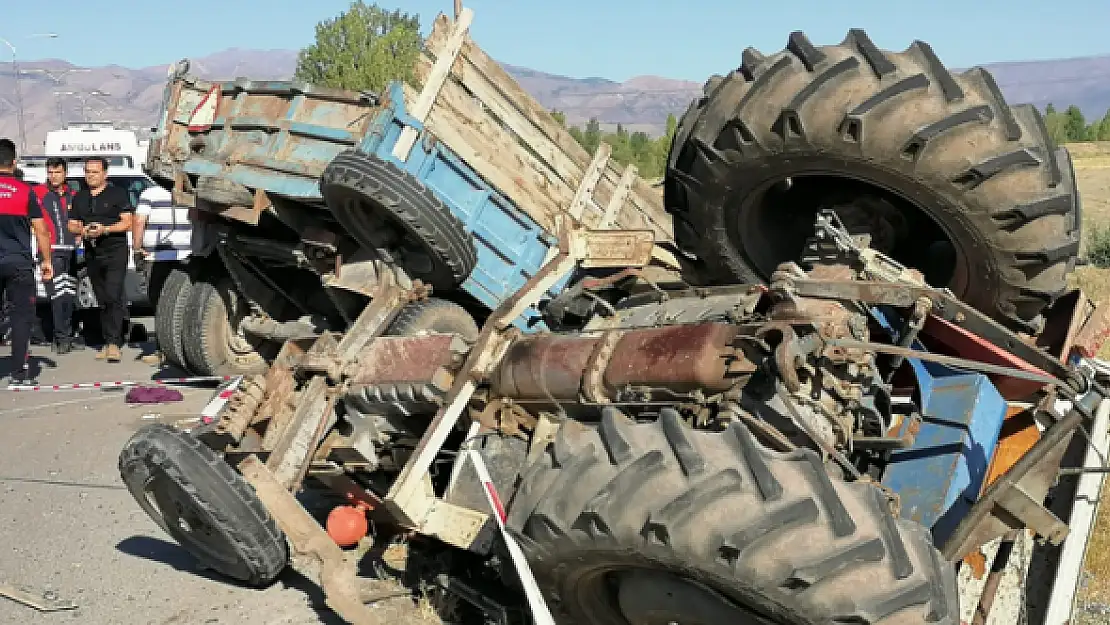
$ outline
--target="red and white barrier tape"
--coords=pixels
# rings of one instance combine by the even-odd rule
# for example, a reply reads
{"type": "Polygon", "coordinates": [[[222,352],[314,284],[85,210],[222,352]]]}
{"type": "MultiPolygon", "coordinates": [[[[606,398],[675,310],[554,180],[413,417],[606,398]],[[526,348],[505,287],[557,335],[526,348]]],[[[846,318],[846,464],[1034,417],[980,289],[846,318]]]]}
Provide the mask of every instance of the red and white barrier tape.
{"type": "Polygon", "coordinates": [[[219,413],[227,403],[238,388],[243,380],[242,376],[235,376],[229,384],[224,385],[201,411],[199,419],[201,423],[209,424],[215,421],[219,413]]]}
{"type": "Polygon", "coordinates": [[[555,621],[546,604],[522,550],[506,529],[505,525],[506,513],[504,505],[491,478],[483,459],[477,451],[470,449],[467,453],[477,473],[491,509],[495,512],[494,516],[513,563],[520,577],[533,617],[533,625],[555,625],[555,621]]]}
{"type": "Polygon", "coordinates": [[[233,379],[237,376],[197,376],[193,377],[173,378],[143,381],[107,381],[53,385],[9,385],[5,389],[14,392],[45,391],[59,391],[118,388],[122,387],[146,385],[166,385],[187,384],[201,382],[225,382],[233,379]]]}

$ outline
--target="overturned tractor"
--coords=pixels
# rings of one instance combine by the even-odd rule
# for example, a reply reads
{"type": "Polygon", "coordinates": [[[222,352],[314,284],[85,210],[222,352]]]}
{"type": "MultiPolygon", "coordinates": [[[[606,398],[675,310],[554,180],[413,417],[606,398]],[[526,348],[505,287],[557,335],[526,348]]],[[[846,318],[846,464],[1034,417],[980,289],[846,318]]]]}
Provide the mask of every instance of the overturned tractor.
{"type": "MultiPolygon", "coordinates": [[[[1074,436],[1108,397],[1088,363],[1105,335],[1105,320],[1082,309],[1078,292],[1061,297],[1079,241],[1078,198],[1067,153],[1052,145],[1034,108],[1007,106],[987,72],[949,73],[925,43],[898,53],[881,51],[859,30],[841,44],[818,48],[797,32],[775,56],[746,50],[739,70],[711,80],[680,122],[668,163],[666,210],[674,217],[674,254],[650,231],[590,231],[580,208],[605,163],[596,157],[583,171],[558,242],[535,272],[513,265],[524,286],[494,303],[480,328],[460,303],[436,298],[395,263],[375,260],[365,307],[344,309],[342,332],[286,341],[266,373],[243,377],[220,415],[182,430],[154,424],[138,431],[120,455],[120,473],[141,507],[204,564],[242,582],[265,586],[291,561],[317,577],[332,607],[351,623],[377,622],[360,600],[348,547],[393,530],[426,558],[409,570],[472,605],[477,623],[592,623],[959,624],[956,563],[994,539],[1025,528],[1058,545],[1069,527],[1043,504],[1074,436]],[[306,490],[335,496],[318,523],[292,495],[306,490]],[[547,298],[539,332],[521,317],[547,298]],[[1006,422],[1037,431],[1034,440],[1008,437],[1006,422]]],[[[560,178],[477,167],[481,154],[447,131],[440,139],[410,124],[424,149],[466,153],[483,177],[517,185],[560,178]]],[[[424,190],[458,201],[493,197],[469,184],[453,199],[450,185],[424,190]]],[[[453,72],[445,43],[435,64],[453,72]]],[[[533,149],[510,163],[535,165],[533,149]]],[[[256,203],[272,190],[256,185],[256,203]]]]}
{"type": "MultiPolygon", "coordinates": [[[[602,310],[579,330],[529,335],[495,324],[528,300],[524,292],[476,334],[464,329],[442,333],[390,320],[429,304],[409,302],[414,293],[382,294],[360,320],[368,330],[357,342],[326,337],[293,356],[292,342],[269,376],[249,378],[219,420],[187,434],[153,425],[136,434],[121,457],[121,472],[141,504],[179,541],[210,566],[242,581],[266,584],[286,565],[286,537],[296,553],[319,553],[319,538],[290,518],[288,494],[306,483],[326,484],[375,519],[475,554],[471,565],[488,570],[480,597],[512,597],[522,582],[495,533],[497,514],[519,543],[536,584],[560,622],[706,622],[959,622],[954,561],[1015,525],[1028,525],[1055,542],[1067,531],[1046,509],[1015,506],[1015,490],[1042,499],[1051,482],[1021,462],[989,488],[985,480],[1010,399],[1033,400],[1037,414],[1052,412],[1051,397],[1069,398],[1070,413],[1057,415],[1028,462],[1049,461],[1104,395],[1087,374],[1073,370],[884,256],[858,247],[831,213],[822,213],[807,265],[783,264],[767,287],[664,288],[633,269],[586,281],[568,297],[588,297],[602,310]],[[954,355],[981,343],[1007,346],[1012,355],[970,360],[954,355]]],[[[333,515],[333,538],[351,531],[347,509],[333,515]]],[[[337,602],[344,617],[359,623],[357,601],[337,602]]],[[[325,588],[338,597],[344,586],[324,579],[325,588]]]]}

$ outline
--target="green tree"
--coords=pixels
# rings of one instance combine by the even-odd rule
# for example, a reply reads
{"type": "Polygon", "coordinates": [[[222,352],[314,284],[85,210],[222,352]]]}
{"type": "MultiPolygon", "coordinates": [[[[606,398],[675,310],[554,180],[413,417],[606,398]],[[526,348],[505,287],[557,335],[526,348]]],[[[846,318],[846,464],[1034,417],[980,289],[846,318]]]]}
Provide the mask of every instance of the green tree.
{"type": "Polygon", "coordinates": [[[552,117],[563,127],[566,128],[566,116],[564,112],[557,110],[552,110],[551,113],[552,117]]]}
{"type": "Polygon", "coordinates": [[[1081,110],[1075,105],[1071,105],[1066,110],[1064,114],[1066,135],[1069,141],[1083,141],[1087,140],[1087,125],[1081,110]]]}
{"type": "Polygon", "coordinates": [[[357,0],[337,17],[320,22],[316,27],[315,42],[300,51],[295,75],[296,79],[322,86],[342,89],[380,92],[393,80],[413,81],[414,67],[422,46],[418,16],[396,11],[388,11],[375,4],[368,4],[361,0],[357,0]]]}
{"type": "Polygon", "coordinates": [[[1068,139],[1065,117],[1061,113],[1057,111],[1052,103],[1049,103],[1045,109],[1044,119],[1048,133],[1053,142],[1057,144],[1067,143],[1068,139]]]}
{"type": "Polygon", "coordinates": [[[600,128],[600,122],[595,118],[591,118],[587,123],[583,136],[582,145],[591,155],[595,153],[598,148],[603,137],[600,128]]]}
{"type": "Polygon", "coordinates": [[[1095,136],[1091,137],[1093,140],[1102,141],[1110,141],[1110,110],[1108,110],[1101,120],[1098,123],[1097,132],[1095,136]]]}
{"type": "Polygon", "coordinates": [[[666,122],[666,129],[665,136],[668,140],[668,144],[670,140],[676,134],[678,121],[675,115],[672,113],[668,115],[666,122]]]}

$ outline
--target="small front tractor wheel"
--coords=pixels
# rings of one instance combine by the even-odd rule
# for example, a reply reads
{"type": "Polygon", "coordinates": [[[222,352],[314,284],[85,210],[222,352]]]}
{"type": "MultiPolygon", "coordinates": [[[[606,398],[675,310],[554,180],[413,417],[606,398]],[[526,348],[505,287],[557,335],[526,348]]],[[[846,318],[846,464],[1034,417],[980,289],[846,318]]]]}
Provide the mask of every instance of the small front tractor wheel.
{"type": "Polygon", "coordinates": [[[655,423],[637,424],[610,408],[597,428],[569,421],[538,461],[526,469],[509,508],[508,526],[516,533],[550,607],[560,624],[597,625],[671,623],[789,625],[844,623],[896,625],[958,624],[959,610],[954,567],[942,559],[924,526],[893,517],[885,496],[877,487],[830,477],[816,454],[804,449],[783,455],[764,448],[745,427],[737,423],[720,433],[689,430],[675,410],[665,409],[655,423]]]}
{"type": "Polygon", "coordinates": [[[131,494],[150,517],[203,565],[229,577],[253,586],[265,586],[275,579],[288,563],[288,551],[284,536],[249,484],[212,450],[190,435],[164,424],[152,424],[139,429],[126,444],[119,458],[120,474],[131,494]]]}

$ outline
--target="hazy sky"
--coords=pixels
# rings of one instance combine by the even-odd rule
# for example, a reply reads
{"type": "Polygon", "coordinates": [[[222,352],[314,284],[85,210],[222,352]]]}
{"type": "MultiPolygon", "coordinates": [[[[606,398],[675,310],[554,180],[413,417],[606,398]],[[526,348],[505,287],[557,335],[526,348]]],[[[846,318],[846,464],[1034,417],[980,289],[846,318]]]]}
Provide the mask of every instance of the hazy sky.
{"type": "MultiPolygon", "coordinates": [[[[466,4],[476,12],[471,36],[496,59],[543,71],[577,77],[598,76],[621,81],[644,73],[700,81],[710,74],[725,72],[739,64],[742,49],[751,45],[767,53],[782,48],[790,31],[804,30],[817,45],[840,42],[850,27],[864,27],[880,47],[901,51],[917,38],[930,42],[947,65],[960,68],[987,62],[1110,54],[1110,0],[1084,0],[1056,3],[1028,0],[852,0],[679,0],[562,0],[471,0],[466,4]]],[[[42,3],[6,0],[0,35],[15,44],[20,59],[62,58],[80,65],[117,64],[135,68],[168,63],[183,57],[198,57],[233,47],[262,49],[299,48],[311,41],[315,24],[349,6],[348,0],[61,0],[42,3]],[[27,38],[30,33],[57,32],[56,39],[27,38]]],[[[437,12],[452,12],[452,0],[397,0],[380,4],[419,14],[426,31],[437,12]]],[[[0,45],[0,62],[11,60],[8,51],[0,45]]]]}

